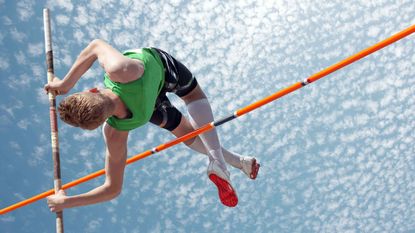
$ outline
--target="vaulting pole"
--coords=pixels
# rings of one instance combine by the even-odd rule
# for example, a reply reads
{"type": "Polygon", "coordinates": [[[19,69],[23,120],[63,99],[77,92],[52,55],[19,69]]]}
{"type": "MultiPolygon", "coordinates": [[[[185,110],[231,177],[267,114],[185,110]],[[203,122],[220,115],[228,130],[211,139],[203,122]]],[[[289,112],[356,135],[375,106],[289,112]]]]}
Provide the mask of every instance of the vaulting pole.
{"type": "MultiPolygon", "coordinates": [[[[127,164],[130,164],[173,146],[197,136],[231,120],[248,113],[258,108],[282,97],[301,88],[342,68],[379,50],[415,32],[415,24],[406,29],[380,42],[357,53],[333,65],[328,67],[300,82],[298,82],[271,95],[263,99],[249,105],[234,112],[234,114],[216,121],[207,124],[196,130],[181,137],[160,145],[152,149],[136,155],[127,160],[127,164]]],[[[11,211],[46,197],[53,194],[53,190],[50,190],[0,210],[0,214],[4,214],[11,211]]],[[[61,188],[67,189],[102,175],[106,173],[103,169],[95,172],[66,184],[61,188]]]]}
{"type": "MultiPolygon", "coordinates": [[[[62,187],[60,165],[59,149],[58,136],[57,117],[56,112],[56,104],[55,93],[50,92],[48,93],[50,108],[50,115],[51,137],[52,152],[54,171],[54,189],[55,195],[62,187]]],[[[44,27],[45,47],[47,70],[47,78],[49,84],[54,78],[53,57],[51,31],[50,20],[49,15],[49,11],[46,7],[43,11],[44,27]]],[[[64,233],[63,222],[63,212],[61,211],[56,213],[56,233],[64,233]]]]}

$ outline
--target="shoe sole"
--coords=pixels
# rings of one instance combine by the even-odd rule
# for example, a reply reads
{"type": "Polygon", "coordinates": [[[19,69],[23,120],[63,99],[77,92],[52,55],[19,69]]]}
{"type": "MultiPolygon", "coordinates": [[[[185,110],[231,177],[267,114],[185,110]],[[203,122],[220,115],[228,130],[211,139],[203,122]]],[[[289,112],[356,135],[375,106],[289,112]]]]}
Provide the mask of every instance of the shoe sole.
{"type": "Polygon", "coordinates": [[[238,204],[238,199],[236,193],[230,184],[225,180],[218,176],[214,174],[210,174],[209,178],[217,187],[219,197],[223,205],[230,207],[234,207],[238,204]]]}
{"type": "Polygon", "coordinates": [[[251,170],[250,177],[252,179],[256,179],[258,172],[259,172],[260,164],[256,162],[256,160],[254,157],[253,162],[251,166],[251,170]]]}

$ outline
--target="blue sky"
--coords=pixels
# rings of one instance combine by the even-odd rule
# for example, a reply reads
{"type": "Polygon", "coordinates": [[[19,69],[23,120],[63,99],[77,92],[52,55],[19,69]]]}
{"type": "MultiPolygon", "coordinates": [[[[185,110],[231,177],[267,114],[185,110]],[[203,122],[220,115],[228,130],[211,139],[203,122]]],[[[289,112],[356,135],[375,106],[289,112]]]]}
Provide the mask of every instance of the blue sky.
{"type": "MultiPolygon", "coordinates": [[[[218,128],[223,145],[232,151],[257,157],[262,165],[258,179],[252,182],[238,170],[229,168],[240,199],[237,207],[231,209],[220,205],[215,188],[206,177],[207,158],[180,145],[129,166],[126,170],[122,195],[111,202],[64,211],[66,232],[355,232],[415,232],[415,78],[415,58],[414,39],[412,35],[293,94],[218,128]]],[[[102,38],[120,50],[150,46],[160,47],[174,55],[191,69],[209,97],[215,116],[223,117],[244,106],[265,97],[379,41],[414,24],[415,5],[412,0],[346,1],[265,1],[112,1],[108,0],[92,1],[14,1],[0,0],[0,156],[0,208],[4,207],[49,189],[53,187],[48,102],[41,89],[46,81],[42,12],[43,7],[48,6],[51,10],[55,72],[58,77],[63,77],[80,51],[93,39],[102,38]]],[[[62,175],[65,183],[102,168],[104,163],[104,146],[100,130],[82,131],[59,122],[62,175]]],[[[0,232],[54,232],[55,224],[54,217],[43,200],[0,217],[0,232]]],[[[134,155],[172,139],[172,135],[150,124],[133,132],[129,141],[129,156],[134,155]]],[[[97,64],[81,80],[71,92],[102,85],[102,69],[97,64]]],[[[98,179],[66,191],[70,195],[87,191],[101,184],[104,179],[98,179]]],[[[185,114],[185,106],[176,96],[169,97],[185,114]]]]}

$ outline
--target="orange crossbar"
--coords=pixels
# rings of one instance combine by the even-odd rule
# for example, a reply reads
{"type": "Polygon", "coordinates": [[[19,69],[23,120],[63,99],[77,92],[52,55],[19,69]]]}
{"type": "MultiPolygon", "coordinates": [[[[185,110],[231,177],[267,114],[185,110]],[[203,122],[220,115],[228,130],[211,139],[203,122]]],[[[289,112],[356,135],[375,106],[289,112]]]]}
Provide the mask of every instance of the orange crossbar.
{"type": "MultiPolygon", "coordinates": [[[[415,24],[406,29],[384,40],[345,59],[309,77],[304,82],[298,82],[267,97],[263,99],[238,110],[235,112],[236,118],[260,107],[286,95],[299,89],[309,83],[311,83],[358,60],[403,38],[415,32],[415,24]]],[[[155,148],[136,155],[128,159],[126,163],[130,164],[147,157],[157,152],[161,151],[197,136],[198,135],[208,131],[215,127],[215,122],[212,122],[200,128],[183,136],[166,143],[160,145],[155,148]]],[[[55,193],[52,188],[51,190],[47,191],[15,204],[0,210],[0,215],[4,214],[44,198],[55,193]]],[[[63,189],[67,189],[105,174],[105,170],[100,170],[98,171],[66,184],[62,186],[63,189]]],[[[235,118],[229,117],[229,120],[220,122],[223,123],[235,118]]]]}
{"type": "MultiPolygon", "coordinates": [[[[312,75],[306,79],[309,84],[320,79],[348,65],[355,62],[360,59],[385,47],[415,32],[415,25],[413,25],[396,34],[388,38],[353,55],[348,57],[343,60],[320,71],[312,75]]],[[[281,90],[259,101],[245,107],[237,111],[235,115],[240,116],[258,108],[283,96],[299,89],[304,85],[300,82],[298,82],[289,87],[281,90]]]]}

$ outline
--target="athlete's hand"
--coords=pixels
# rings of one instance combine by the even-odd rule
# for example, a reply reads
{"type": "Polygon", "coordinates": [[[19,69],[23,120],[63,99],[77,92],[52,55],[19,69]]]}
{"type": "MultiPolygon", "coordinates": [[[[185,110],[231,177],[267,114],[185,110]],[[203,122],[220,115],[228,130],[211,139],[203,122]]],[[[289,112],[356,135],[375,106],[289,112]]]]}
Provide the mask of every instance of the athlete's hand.
{"type": "Polygon", "coordinates": [[[62,95],[66,94],[69,90],[71,88],[68,88],[65,84],[63,80],[61,80],[55,76],[52,82],[46,84],[44,87],[45,92],[48,93],[50,92],[54,94],[55,95],[62,95]]]}
{"type": "Polygon", "coordinates": [[[63,191],[65,190],[59,190],[59,192],[58,193],[47,197],[47,203],[49,208],[51,212],[58,212],[62,211],[65,207],[64,206],[66,197],[67,197],[65,192],[63,191]]]}

